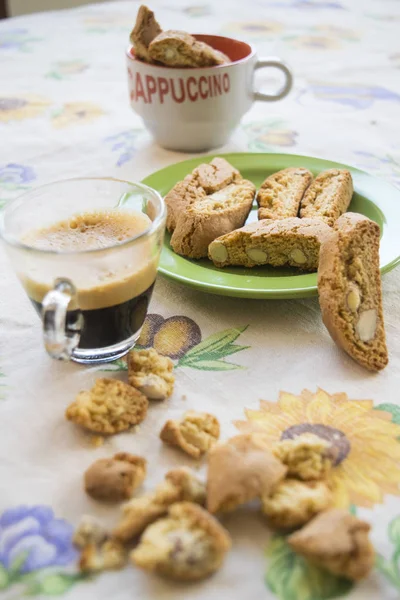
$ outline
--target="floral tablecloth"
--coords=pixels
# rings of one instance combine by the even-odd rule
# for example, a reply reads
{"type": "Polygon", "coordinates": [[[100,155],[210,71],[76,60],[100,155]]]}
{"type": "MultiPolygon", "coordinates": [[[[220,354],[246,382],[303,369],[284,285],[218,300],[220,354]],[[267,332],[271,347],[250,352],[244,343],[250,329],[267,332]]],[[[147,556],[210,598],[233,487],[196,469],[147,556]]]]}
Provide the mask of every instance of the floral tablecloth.
{"type": "MultiPolygon", "coordinates": [[[[2,253],[0,259],[0,586],[2,598],[43,597],[67,594],[68,598],[119,599],[241,599],[321,600],[345,594],[348,598],[389,600],[400,597],[400,320],[400,269],[384,276],[383,285],[390,364],[383,373],[371,376],[335,348],[322,323],[317,300],[255,301],[208,296],[159,278],[150,311],[160,316],[152,343],[175,360],[177,384],[171,400],[153,405],[139,431],[114,436],[96,449],[86,435],[64,419],[64,409],[78,391],[89,387],[98,374],[126,378],[122,361],[109,367],[113,372],[50,361],[42,348],[40,324],[2,253]],[[243,510],[224,520],[235,542],[222,570],[208,581],[188,586],[174,585],[131,568],[85,580],[76,570],[76,553],[71,542],[71,532],[83,513],[95,514],[111,526],[119,511],[90,501],[82,489],[82,471],[94,460],[122,450],[143,454],[149,461],[148,490],[173,466],[194,462],[160,443],[158,434],[164,422],[190,408],[205,409],[220,418],[224,438],[234,433],[236,421],[257,418],[273,442],[289,427],[300,423],[317,424],[347,439],[350,453],[334,472],[338,500],[372,523],[372,537],[378,552],[375,572],[358,586],[324,574],[293,555],[282,536],[272,537],[257,514],[243,510]],[[353,403],[330,396],[345,391],[353,403]],[[315,395],[301,398],[304,387],[315,395]]],[[[400,186],[400,49],[399,44],[400,6],[397,0],[221,0],[213,3],[206,0],[153,0],[152,5],[164,27],[237,36],[256,44],[260,55],[279,55],[290,63],[295,75],[295,87],[288,99],[272,105],[256,104],[223,151],[291,152],[325,157],[359,166],[400,186]]],[[[185,157],[156,147],[128,106],[124,49],[139,3],[129,1],[95,5],[68,11],[35,15],[0,21],[0,203],[4,203],[33,186],[65,177],[104,174],[135,180],[185,157]]]]}

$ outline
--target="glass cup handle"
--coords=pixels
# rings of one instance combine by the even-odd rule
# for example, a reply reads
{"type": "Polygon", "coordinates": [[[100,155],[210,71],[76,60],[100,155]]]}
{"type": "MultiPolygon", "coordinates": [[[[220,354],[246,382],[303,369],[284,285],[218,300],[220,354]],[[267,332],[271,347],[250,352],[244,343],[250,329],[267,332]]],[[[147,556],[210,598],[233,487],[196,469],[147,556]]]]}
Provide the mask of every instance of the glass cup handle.
{"type": "Polygon", "coordinates": [[[265,58],[258,60],[254,68],[255,71],[261,68],[268,67],[276,68],[284,73],[285,80],[281,88],[274,94],[268,94],[257,91],[253,92],[254,100],[268,101],[270,102],[279,100],[285,97],[291,90],[293,83],[293,76],[288,66],[278,58],[270,57],[272,58],[265,58]]]}
{"type": "Polygon", "coordinates": [[[83,317],[79,309],[73,312],[77,315],[73,320],[67,319],[67,313],[70,302],[75,299],[77,294],[75,287],[71,281],[67,279],[57,279],[52,290],[47,293],[43,300],[42,317],[44,343],[47,353],[53,358],[60,360],[70,360],[73,351],[78,345],[83,324],[83,317]]]}

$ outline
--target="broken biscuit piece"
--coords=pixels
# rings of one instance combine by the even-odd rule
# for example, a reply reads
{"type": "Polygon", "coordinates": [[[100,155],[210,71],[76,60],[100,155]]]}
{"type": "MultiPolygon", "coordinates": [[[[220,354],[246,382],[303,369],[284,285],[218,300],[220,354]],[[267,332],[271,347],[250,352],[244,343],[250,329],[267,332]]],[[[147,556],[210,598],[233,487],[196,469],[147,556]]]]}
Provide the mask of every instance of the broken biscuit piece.
{"type": "Polygon", "coordinates": [[[162,356],[153,348],[141,350],[133,350],[129,352],[128,359],[128,379],[130,384],[141,392],[151,400],[163,400],[167,398],[172,394],[175,380],[175,377],[173,373],[174,365],[173,361],[167,356],[162,356]]]}
{"type": "Polygon", "coordinates": [[[177,219],[176,226],[170,241],[171,246],[175,253],[191,258],[198,259],[207,256],[209,244],[216,238],[232,231],[244,225],[252,206],[255,192],[255,187],[253,183],[247,180],[242,180],[237,183],[233,183],[195,202],[183,210],[177,219]]]}
{"type": "Polygon", "coordinates": [[[101,523],[95,518],[89,515],[84,515],[74,533],[72,541],[75,546],[81,549],[83,549],[86,545],[91,544],[99,545],[105,541],[108,537],[108,533],[101,523]]]}
{"type": "Polygon", "coordinates": [[[254,433],[235,436],[223,444],[217,444],[208,454],[207,508],[212,514],[221,511],[232,511],[240,505],[263,496],[269,496],[278,483],[286,476],[287,468],[271,453],[269,441],[261,434],[254,433]]]}
{"type": "Polygon", "coordinates": [[[366,577],[372,569],[375,561],[375,554],[373,546],[369,539],[370,525],[344,510],[332,509],[321,513],[300,530],[291,535],[287,540],[293,550],[331,573],[356,581],[366,577]]]}
{"type": "Polygon", "coordinates": [[[187,175],[183,180],[179,182],[169,191],[164,200],[167,207],[167,230],[173,233],[179,216],[184,209],[211,194],[220,190],[233,183],[239,182],[242,178],[238,170],[233,167],[229,162],[220,157],[216,157],[209,163],[201,164],[193,170],[191,174],[187,175]]]}
{"type": "Polygon", "coordinates": [[[300,205],[300,218],[319,218],[325,221],[329,226],[333,226],[335,222],[349,208],[353,193],[353,183],[351,174],[348,170],[342,169],[330,169],[322,172],[317,176],[305,192],[300,205]]]}
{"type": "Polygon", "coordinates": [[[275,173],[266,178],[261,185],[257,195],[257,202],[259,206],[258,215],[258,219],[283,219],[298,216],[300,203],[306,190],[309,186],[313,179],[312,173],[304,167],[290,167],[275,173]]]}
{"type": "Polygon", "coordinates": [[[331,444],[326,440],[312,433],[304,433],[292,439],[283,439],[272,448],[273,454],[284,464],[288,466],[288,477],[296,477],[304,481],[316,480],[325,478],[330,472],[335,457],[333,453],[331,444]]]}
{"type": "Polygon", "coordinates": [[[320,263],[318,273],[318,292],[323,321],[334,342],[362,366],[371,371],[381,371],[388,363],[388,352],[386,344],[382,298],[379,251],[380,247],[380,226],[363,215],[354,213],[346,213],[337,220],[331,235],[321,244],[320,263]]]}
{"type": "Polygon", "coordinates": [[[127,542],[141,534],[148,525],[167,513],[169,506],[176,502],[184,501],[188,501],[204,505],[206,497],[206,492],[205,485],[193,475],[191,471],[182,467],[172,470],[166,474],[164,482],[158,485],[154,491],[138,498],[135,498],[122,507],[123,515],[117,526],[114,530],[113,535],[122,542],[127,542]]]}
{"type": "Polygon", "coordinates": [[[170,67],[203,67],[212,66],[230,63],[229,57],[205,43],[198,40],[188,33],[181,31],[168,30],[161,33],[154,38],[149,45],[148,50],[151,59],[164,65],[170,67]]]}
{"type": "Polygon", "coordinates": [[[130,40],[134,47],[136,57],[148,63],[152,63],[153,61],[148,50],[150,43],[163,31],[156,20],[153,12],[146,6],[143,5],[139,9],[135,25],[130,35],[130,40]]]}
{"type": "Polygon", "coordinates": [[[126,453],[123,452],[115,454],[113,458],[100,459],[94,462],[87,470],[84,477],[86,492],[92,497],[98,500],[113,502],[118,502],[130,499],[135,489],[139,487],[145,479],[147,462],[144,458],[126,453]]]}
{"type": "Polygon", "coordinates": [[[201,413],[194,411],[188,411],[181,420],[177,421],[172,420],[168,420],[165,424],[160,434],[160,438],[166,443],[178,447],[191,456],[195,458],[199,458],[207,452],[216,442],[219,438],[220,432],[220,428],[218,420],[213,415],[206,413],[201,413]]]}
{"type": "Polygon", "coordinates": [[[120,569],[124,567],[127,561],[127,552],[123,544],[114,539],[111,538],[98,545],[91,543],[85,546],[82,551],[80,556],[79,565],[80,570],[84,572],[95,572],[109,570],[120,569]]]}
{"type": "Polygon", "coordinates": [[[65,415],[67,419],[91,431],[104,434],[114,434],[125,430],[143,421],[147,413],[148,401],[145,396],[131,386],[115,379],[99,378],[90,391],[81,391],[67,409],[65,415]]]}
{"type": "Polygon", "coordinates": [[[136,566],[172,579],[186,581],[193,581],[202,579],[210,575],[220,568],[226,553],[231,548],[231,540],[229,534],[216,519],[198,505],[187,502],[173,504],[169,509],[167,516],[148,527],[141,538],[139,544],[131,554],[131,559],[136,566]]]}
{"type": "Polygon", "coordinates": [[[294,479],[286,479],[280,482],[269,496],[263,496],[262,501],[262,508],[263,512],[268,518],[268,522],[271,527],[279,529],[293,529],[301,526],[308,522],[317,514],[331,506],[332,502],[332,494],[327,484],[322,481],[305,482],[294,479]]]}

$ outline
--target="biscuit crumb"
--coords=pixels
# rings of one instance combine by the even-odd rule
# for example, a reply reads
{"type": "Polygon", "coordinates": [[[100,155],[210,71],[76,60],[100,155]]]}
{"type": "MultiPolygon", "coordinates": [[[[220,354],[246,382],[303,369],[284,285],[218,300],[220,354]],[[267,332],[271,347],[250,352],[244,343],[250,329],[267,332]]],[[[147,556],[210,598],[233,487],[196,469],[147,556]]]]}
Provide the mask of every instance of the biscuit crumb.
{"type": "Polygon", "coordinates": [[[321,513],[300,530],[288,537],[288,542],[293,550],[318,565],[332,573],[355,581],[360,580],[368,576],[372,569],[375,561],[375,552],[372,544],[369,539],[370,525],[344,510],[332,509],[321,513]]]}
{"type": "Polygon", "coordinates": [[[210,451],[208,459],[207,508],[212,513],[220,511],[232,511],[242,504],[263,496],[268,496],[279,482],[286,476],[287,468],[271,453],[269,440],[261,434],[250,433],[235,436],[223,444],[218,444],[210,451]]]}
{"type": "Polygon", "coordinates": [[[102,436],[91,436],[90,442],[91,446],[95,447],[96,448],[102,446],[104,443],[104,437],[102,436]]]}
{"type": "Polygon", "coordinates": [[[128,356],[128,377],[130,385],[142,392],[146,397],[152,400],[164,400],[172,394],[174,386],[175,378],[173,373],[174,365],[173,361],[168,357],[160,355],[154,348],[140,350],[132,350],[128,356]]]}
{"type": "Polygon", "coordinates": [[[141,534],[148,525],[167,513],[169,506],[176,502],[184,501],[188,501],[204,505],[206,497],[206,491],[205,484],[198,479],[190,470],[182,467],[169,471],[165,477],[165,481],[158,485],[154,491],[138,498],[135,498],[122,507],[123,514],[121,519],[117,526],[114,530],[113,534],[119,541],[126,542],[141,534]]]}
{"type": "Polygon", "coordinates": [[[199,413],[195,411],[188,411],[180,421],[168,420],[165,424],[160,434],[160,438],[166,443],[178,447],[191,456],[195,458],[199,458],[207,452],[216,442],[219,438],[220,432],[220,428],[218,420],[212,415],[208,413],[199,413]]]}
{"type": "Polygon", "coordinates": [[[95,572],[120,569],[124,567],[127,561],[127,551],[121,543],[114,539],[108,539],[99,545],[92,543],[85,546],[82,551],[79,562],[79,567],[82,572],[95,572]]]}
{"type": "Polygon", "coordinates": [[[141,485],[145,478],[147,461],[141,457],[122,452],[117,454],[112,458],[99,459],[90,466],[85,473],[84,479],[86,492],[92,497],[97,500],[112,502],[117,502],[131,498],[134,491],[141,485]]]}
{"type": "Polygon", "coordinates": [[[95,383],[91,390],[79,392],[76,398],[68,407],[65,414],[67,419],[93,432],[111,435],[128,429],[133,425],[141,422],[145,417],[147,413],[148,401],[146,397],[133,387],[115,379],[99,378],[95,383]]]}
{"type": "Polygon", "coordinates": [[[207,577],[220,568],[226,553],[231,548],[231,540],[227,531],[206,511],[195,504],[188,502],[172,504],[166,517],[149,526],[145,531],[139,544],[131,554],[131,558],[134,564],[141,568],[175,580],[194,581],[207,577]]]}
{"type": "Polygon", "coordinates": [[[277,443],[272,450],[274,455],[284,464],[288,466],[288,476],[292,477],[296,477],[304,481],[316,480],[326,478],[331,470],[334,457],[331,444],[326,440],[312,433],[304,433],[292,439],[285,439],[277,443]]]}
{"type": "Polygon", "coordinates": [[[322,481],[303,482],[296,479],[286,479],[279,483],[270,496],[263,496],[262,501],[263,512],[268,518],[268,523],[272,528],[283,529],[293,529],[301,526],[308,522],[317,514],[330,507],[332,502],[332,494],[327,484],[322,481]]]}
{"type": "Polygon", "coordinates": [[[98,545],[104,542],[108,536],[107,532],[101,523],[95,518],[89,515],[83,515],[79,524],[73,535],[73,544],[82,550],[87,544],[94,544],[98,545]]]}

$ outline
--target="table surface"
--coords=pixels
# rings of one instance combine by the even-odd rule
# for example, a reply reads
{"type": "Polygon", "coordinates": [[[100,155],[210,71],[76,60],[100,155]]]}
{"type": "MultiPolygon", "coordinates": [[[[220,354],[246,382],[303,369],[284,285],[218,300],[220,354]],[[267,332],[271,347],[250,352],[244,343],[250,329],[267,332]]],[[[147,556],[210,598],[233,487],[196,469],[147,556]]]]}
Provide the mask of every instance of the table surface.
{"type": "MultiPolygon", "coordinates": [[[[165,348],[199,342],[186,332],[200,328],[202,341],[222,334],[239,349],[221,342],[217,363],[185,361],[184,352],[176,369],[176,389],[170,400],[152,405],[140,430],[112,437],[96,449],[86,434],[64,419],[64,410],[78,391],[89,387],[97,376],[127,377],[116,363],[113,372],[50,361],[42,348],[40,324],[2,253],[0,257],[0,361],[1,425],[0,448],[0,585],[4,598],[69,594],[67,598],[152,598],[165,599],[278,598],[285,600],[320,600],[346,594],[353,599],[395,599],[400,595],[400,490],[400,346],[400,269],[383,276],[385,315],[390,362],[383,374],[368,374],[335,347],[322,324],[317,300],[257,301],[224,298],[199,293],[159,278],[150,310],[169,320],[159,326],[157,341],[165,348]],[[305,387],[315,393],[318,387],[327,391],[310,400],[283,397],[271,415],[265,410],[263,424],[271,439],[278,439],[286,428],[297,423],[322,423],[343,432],[350,444],[350,455],[335,471],[336,485],[358,514],[370,521],[378,554],[377,567],[368,580],[354,587],[311,568],[290,553],[283,537],[272,537],[259,516],[245,509],[224,520],[235,543],[222,569],[210,580],[190,586],[174,585],[131,568],[84,581],[77,574],[70,533],[83,513],[95,514],[110,525],[116,521],[119,509],[102,506],[86,497],[82,487],[82,471],[94,460],[122,450],[146,456],[150,471],[144,489],[151,489],[173,465],[197,465],[177,451],[163,447],[157,436],[166,419],[180,416],[188,408],[210,411],[221,420],[223,440],[235,432],[234,421],[245,419],[244,408],[258,409],[260,399],[277,402],[280,389],[298,396],[305,387]],[[372,401],[341,405],[328,395],[344,391],[351,399],[372,401]]],[[[163,27],[236,36],[255,43],[260,55],[277,55],[288,61],[295,74],[295,88],[288,98],[276,104],[255,104],[231,140],[221,151],[290,152],[324,157],[358,166],[400,185],[399,105],[400,101],[399,3],[393,0],[248,0],[244,2],[193,0],[155,1],[151,3],[163,27]]],[[[9,201],[24,190],[49,181],[74,176],[105,174],[136,181],[153,171],[186,157],[157,147],[129,108],[123,51],[138,8],[137,2],[115,2],[0,21],[0,203],[9,201]]]]}

